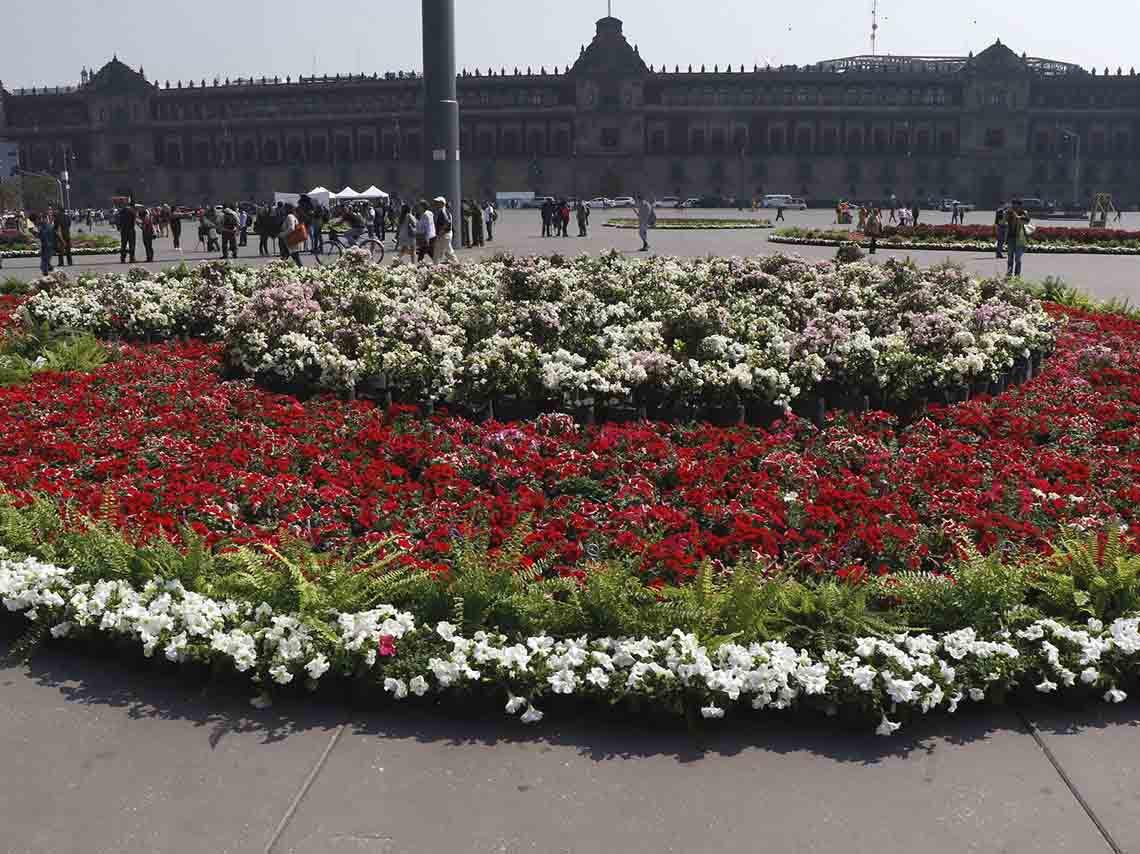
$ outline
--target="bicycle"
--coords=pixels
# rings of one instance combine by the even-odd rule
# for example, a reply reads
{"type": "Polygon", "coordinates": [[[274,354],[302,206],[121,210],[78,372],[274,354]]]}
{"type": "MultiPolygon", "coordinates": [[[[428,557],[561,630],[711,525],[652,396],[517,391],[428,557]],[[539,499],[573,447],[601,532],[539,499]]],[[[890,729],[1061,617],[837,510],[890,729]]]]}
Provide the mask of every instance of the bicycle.
{"type": "MultiPolygon", "coordinates": [[[[383,262],[385,255],[385,249],[382,242],[374,238],[363,235],[353,244],[345,242],[335,229],[329,229],[328,238],[323,245],[323,253],[338,259],[350,248],[358,248],[366,250],[369,254],[371,262],[378,264],[383,262]]],[[[314,254],[317,263],[321,265],[321,254],[314,254]]]]}

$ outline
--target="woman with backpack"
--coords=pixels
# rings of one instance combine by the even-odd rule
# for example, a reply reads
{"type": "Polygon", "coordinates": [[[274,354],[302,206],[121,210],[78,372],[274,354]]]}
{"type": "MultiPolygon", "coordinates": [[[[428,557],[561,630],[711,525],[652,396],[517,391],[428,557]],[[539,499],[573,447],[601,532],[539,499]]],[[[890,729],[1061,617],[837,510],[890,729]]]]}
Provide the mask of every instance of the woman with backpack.
{"type": "Polygon", "coordinates": [[[296,215],[292,205],[287,205],[284,209],[284,219],[280,234],[283,244],[286,248],[287,257],[291,257],[298,267],[304,267],[300,254],[308,238],[307,230],[296,215]]]}

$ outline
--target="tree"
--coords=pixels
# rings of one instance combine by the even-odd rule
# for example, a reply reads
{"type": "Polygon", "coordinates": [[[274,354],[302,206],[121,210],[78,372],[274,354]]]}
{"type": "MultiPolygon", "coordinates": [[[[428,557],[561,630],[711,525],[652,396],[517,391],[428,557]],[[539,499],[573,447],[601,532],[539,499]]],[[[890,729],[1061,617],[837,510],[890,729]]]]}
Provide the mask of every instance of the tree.
{"type": "Polygon", "coordinates": [[[15,210],[21,208],[21,196],[19,183],[15,181],[0,183],[0,211],[9,210],[15,210]]]}
{"type": "Polygon", "coordinates": [[[59,203],[59,185],[54,178],[29,175],[21,175],[23,201],[25,209],[35,211],[46,211],[48,207],[59,203]]]}

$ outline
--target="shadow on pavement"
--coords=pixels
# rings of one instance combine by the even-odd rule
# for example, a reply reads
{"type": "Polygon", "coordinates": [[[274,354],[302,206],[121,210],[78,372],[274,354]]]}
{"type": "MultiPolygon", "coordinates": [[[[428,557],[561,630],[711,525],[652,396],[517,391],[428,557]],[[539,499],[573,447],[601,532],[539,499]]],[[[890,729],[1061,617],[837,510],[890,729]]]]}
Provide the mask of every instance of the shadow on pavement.
{"type": "MultiPolygon", "coordinates": [[[[875,736],[865,724],[842,723],[813,715],[758,714],[687,728],[683,721],[659,718],[639,720],[591,705],[562,710],[549,706],[546,721],[532,729],[505,715],[498,705],[473,707],[466,700],[447,705],[383,705],[371,710],[326,697],[277,699],[270,709],[258,711],[248,705],[248,695],[226,685],[190,680],[112,659],[77,656],[57,649],[45,649],[24,668],[8,659],[0,674],[0,691],[25,678],[55,689],[70,703],[124,709],[130,717],[181,720],[209,731],[212,748],[229,733],[260,735],[266,744],[312,729],[328,730],[343,725],[358,735],[432,743],[493,745],[528,744],[570,747],[594,761],[665,756],[686,764],[711,756],[731,756],[755,748],[779,754],[809,753],[840,762],[873,765],[886,759],[931,754],[941,745],[963,745],[1000,733],[1025,732],[1010,711],[983,706],[913,722],[891,739],[875,736]]],[[[0,642],[0,657],[6,658],[9,644],[0,642]]]]}

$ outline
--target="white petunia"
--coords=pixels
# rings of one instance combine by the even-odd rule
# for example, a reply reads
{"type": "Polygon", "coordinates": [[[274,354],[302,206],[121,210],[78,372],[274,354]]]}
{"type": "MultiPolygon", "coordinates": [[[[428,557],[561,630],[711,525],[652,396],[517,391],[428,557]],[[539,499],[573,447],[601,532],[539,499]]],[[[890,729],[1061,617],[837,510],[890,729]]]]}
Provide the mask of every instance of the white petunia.
{"type": "Polygon", "coordinates": [[[1036,690],[1041,693],[1050,693],[1057,690],[1057,684],[1046,678],[1040,683],[1035,686],[1036,690]]]}
{"type": "Polygon", "coordinates": [[[890,721],[884,715],[875,732],[878,736],[889,736],[901,728],[902,724],[890,721]]]}
{"type": "Polygon", "coordinates": [[[318,654],[305,665],[305,669],[310,679],[317,680],[329,669],[330,663],[324,654],[318,654]]]}
{"type": "Polygon", "coordinates": [[[429,684],[423,676],[417,676],[410,680],[408,687],[409,687],[410,692],[416,696],[423,696],[429,691],[429,684]]]}
{"type": "Polygon", "coordinates": [[[512,715],[516,714],[527,705],[527,701],[524,698],[511,695],[505,707],[506,713],[512,715]]]}
{"type": "Polygon", "coordinates": [[[520,720],[525,724],[539,723],[543,719],[544,715],[542,712],[533,706],[531,706],[521,715],[520,720]]]}
{"type": "Polygon", "coordinates": [[[1111,703],[1123,703],[1127,698],[1127,693],[1114,687],[1105,693],[1104,700],[1111,703]]]}
{"type": "Polygon", "coordinates": [[[725,711],[724,709],[714,705],[703,707],[700,710],[702,717],[706,719],[722,719],[725,715],[725,711]]]}
{"type": "Polygon", "coordinates": [[[385,692],[393,694],[395,699],[399,700],[407,697],[408,693],[408,688],[402,679],[390,678],[385,678],[383,687],[385,692]]]}

